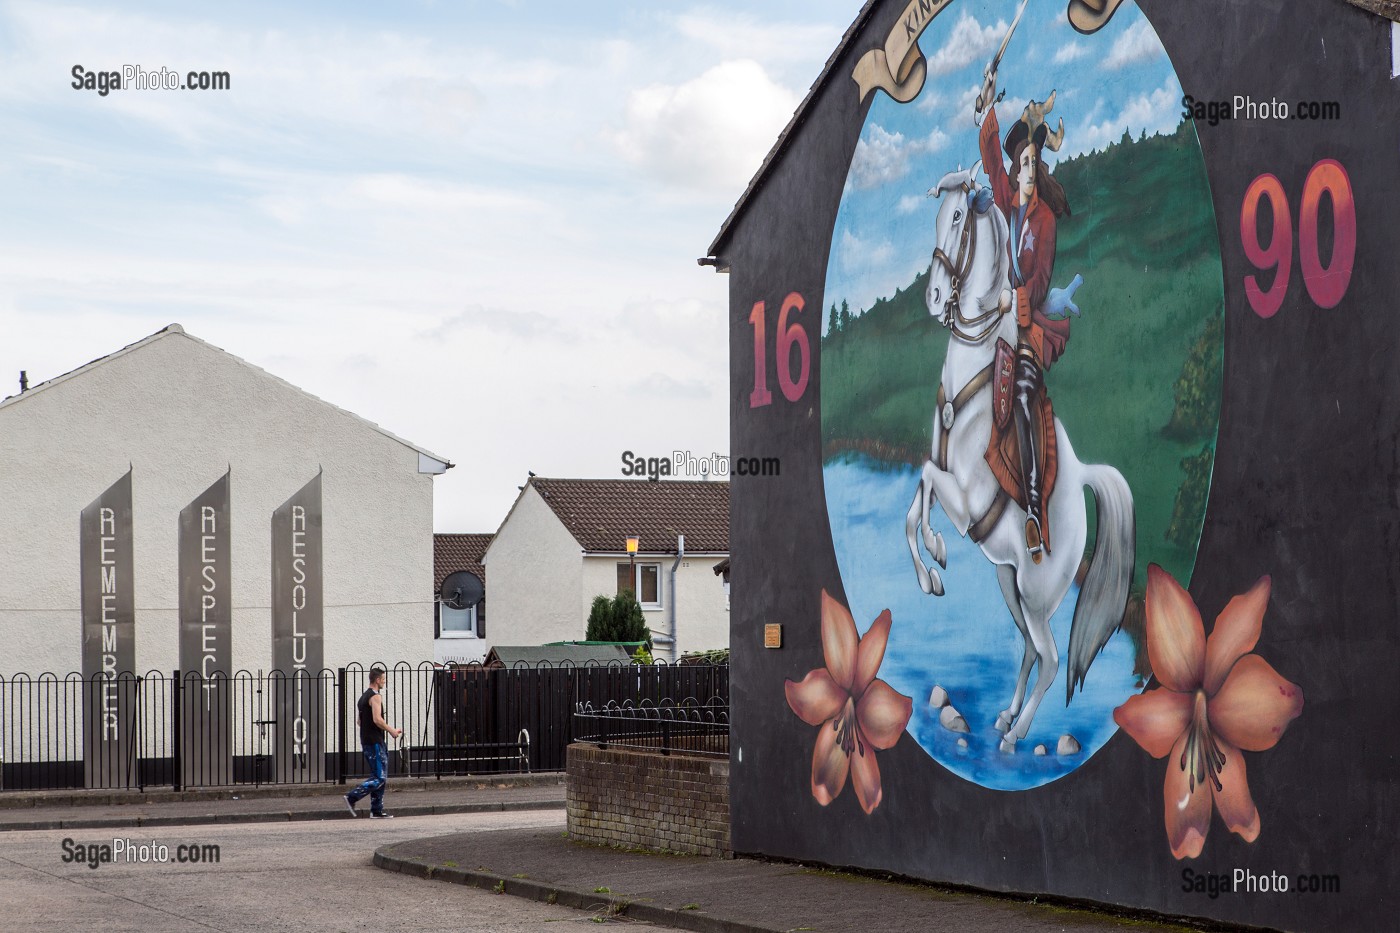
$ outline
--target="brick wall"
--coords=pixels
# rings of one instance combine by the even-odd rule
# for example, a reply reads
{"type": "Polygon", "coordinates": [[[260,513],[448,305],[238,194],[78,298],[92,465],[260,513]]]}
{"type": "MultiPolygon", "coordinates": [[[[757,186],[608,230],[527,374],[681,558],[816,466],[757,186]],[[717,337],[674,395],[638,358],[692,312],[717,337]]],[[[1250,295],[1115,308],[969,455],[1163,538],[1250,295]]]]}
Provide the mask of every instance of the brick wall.
{"type": "Polygon", "coordinates": [[[668,755],[616,748],[603,750],[591,745],[575,743],[567,749],[567,827],[571,838],[589,842],[720,857],[730,856],[728,779],[729,763],[724,759],[668,755]]]}

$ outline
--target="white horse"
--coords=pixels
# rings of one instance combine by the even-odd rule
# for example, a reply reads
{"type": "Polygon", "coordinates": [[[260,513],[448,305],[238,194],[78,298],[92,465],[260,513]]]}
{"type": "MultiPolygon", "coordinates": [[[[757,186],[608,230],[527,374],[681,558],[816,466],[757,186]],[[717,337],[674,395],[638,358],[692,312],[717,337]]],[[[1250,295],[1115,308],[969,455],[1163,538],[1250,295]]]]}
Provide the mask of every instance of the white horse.
{"type": "Polygon", "coordinates": [[[1000,297],[1009,284],[1008,224],[987,189],[974,183],[978,166],[946,175],[929,195],[943,196],[936,222],[936,244],[926,297],[928,309],[951,332],[933,422],[933,448],[906,518],[905,531],[920,586],[926,594],[944,595],[943,581],[937,567],[924,565],[918,539],[936,563],[946,569],[947,557],[943,535],[930,530],[930,510],[939,503],[957,533],[972,537],[995,568],[1009,612],[1026,641],[1014,696],[996,721],[1003,752],[1012,752],[1030,728],[1040,702],[1056,676],[1060,661],[1049,622],[1074,580],[1086,543],[1087,529],[1084,486],[1095,495],[1098,520],[1097,544],[1075,608],[1068,651],[1067,705],[1093,661],[1122,621],[1135,557],[1135,524],[1131,491],[1120,473],[1111,466],[1080,463],[1058,417],[1055,421],[1059,473],[1054,494],[1047,503],[1052,548],[1037,565],[1028,554],[1024,532],[1027,513],[1005,494],[984,457],[991,437],[995,346],[999,337],[1015,348],[1017,341],[1016,313],[1000,297]],[[1027,697],[1030,672],[1038,664],[1038,675],[1027,697]]]}

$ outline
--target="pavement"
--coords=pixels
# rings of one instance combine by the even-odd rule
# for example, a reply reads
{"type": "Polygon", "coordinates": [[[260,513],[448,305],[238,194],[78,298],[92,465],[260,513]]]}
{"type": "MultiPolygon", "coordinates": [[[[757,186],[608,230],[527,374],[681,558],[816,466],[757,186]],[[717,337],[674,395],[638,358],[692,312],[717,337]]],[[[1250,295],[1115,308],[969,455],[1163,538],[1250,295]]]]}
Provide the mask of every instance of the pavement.
{"type": "MultiPolygon", "coordinates": [[[[328,785],[244,787],[185,791],[8,791],[0,794],[0,831],[116,828],[353,819],[341,798],[353,785],[328,785]]],[[[563,810],[565,797],[564,776],[559,773],[532,775],[505,775],[490,778],[390,779],[385,807],[397,817],[501,811],[563,810]]],[[[359,802],[360,817],[368,822],[368,801],[359,802]]]]}
{"type": "MultiPolygon", "coordinates": [[[[0,835],[0,901],[4,930],[28,933],[71,933],[90,930],[106,933],[532,933],[592,930],[604,917],[570,908],[496,895],[489,891],[447,886],[377,869],[370,862],[373,848],[433,832],[470,832],[478,836],[529,825],[562,831],[566,814],[561,809],[410,817],[385,821],[358,819],[143,829],[16,832],[0,835]],[[112,862],[63,861],[77,848],[114,843],[119,837],[130,847],[166,847],[170,858],[133,862],[114,852],[112,862]],[[179,845],[198,845],[203,853],[197,864],[179,858],[179,845]]],[[[639,931],[656,928],[631,922],[639,931]]]]}
{"type": "MultiPolygon", "coordinates": [[[[483,891],[589,912],[594,920],[648,924],[703,933],[773,933],[799,930],[865,933],[875,926],[882,933],[987,933],[1009,929],[1101,933],[1118,930],[1194,931],[1202,928],[1134,916],[1119,916],[1071,906],[1041,903],[771,861],[666,855],[586,844],[569,839],[563,824],[564,776],[553,773],[485,778],[391,779],[386,806],[396,817],[387,845],[383,833],[367,835],[361,864],[373,866],[421,880],[439,892],[422,898],[440,909],[459,901],[464,908],[483,891]],[[457,832],[416,839],[434,828],[466,828],[411,817],[498,813],[495,832],[457,832]],[[441,881],[473,889],[455,892],[441,881]]],[[[51,830],[353,820],[340,799],[346,785],[248,787],[201,790],[4,792],[0,797],[0,833],[51,830]]],[[[370,819],[362,802],[360,824],[386,826],[370,819]]]]}
{"type": "Polygon", "coordinates": [[[653,854],[570,841],[565,831],[535,827],[481,834],[457,833],[385,844],[376,850],[373,864],[390,871],[593,912],[595,916],[636,921],[701,933],[774,933],[798,930],[831,933],[940,933],[993,933],[1011,929],[1034,931],[1193,931],[1201,928],[1100,913],[1089,910],[991,896],[770,861],[653,854]]]}

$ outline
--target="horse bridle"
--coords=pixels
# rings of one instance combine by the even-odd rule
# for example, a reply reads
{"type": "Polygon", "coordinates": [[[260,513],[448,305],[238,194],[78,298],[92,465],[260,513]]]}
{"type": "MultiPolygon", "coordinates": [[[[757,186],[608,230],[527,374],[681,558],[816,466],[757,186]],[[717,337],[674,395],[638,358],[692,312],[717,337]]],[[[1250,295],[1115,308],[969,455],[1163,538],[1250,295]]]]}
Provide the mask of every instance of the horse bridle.
{"type": "Polygon", "coordinates": [[[941,264],[950,277],[950,293],[945,305],[952,304],[952,313],[943,315],[943,322],[958,338],[973,344],[980,343],[993,333],[1003,312],[999,305],[971,318],[965,317],[961,310],[961,288],[975,261],[976,241],[972,234],[975,224],[974,209],[970,203],[959,239],[956,262],[952,260],[940,245],[933,250],[933,262],[941,264]],[[972,333],[969,329],[979,328],[989,321],[993,323],[978,333],[972,333]]]}

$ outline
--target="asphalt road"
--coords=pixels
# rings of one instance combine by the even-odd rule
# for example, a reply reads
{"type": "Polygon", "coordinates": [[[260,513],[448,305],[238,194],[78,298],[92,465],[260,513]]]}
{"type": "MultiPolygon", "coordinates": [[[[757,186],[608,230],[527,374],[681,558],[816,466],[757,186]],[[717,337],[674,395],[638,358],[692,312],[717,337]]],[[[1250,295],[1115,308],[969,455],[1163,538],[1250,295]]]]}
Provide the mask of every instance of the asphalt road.
{"type": "Polygon", "coordinates": [[[593,914],[387,872],[372,867],[371,856],[377,846],[441,833],[480,832],[520,827],[565,828],[562,810],[405,817],[390,821],[352,820],[316,822],[94,830],[35,831],[0,835],[0,923],[7,929],[39,930],[170,931],[414,931],[555,931],[559,933],[597,922],[593,914]],[[63,862],[65,837],[78,846],[112,844],[115,838],[168,847],[170,863],[99,863],[95,869],[80,861],[63,862]],[[217,864],[177,864],[175,860],[179,844],[219,845],[217,864]]]}

